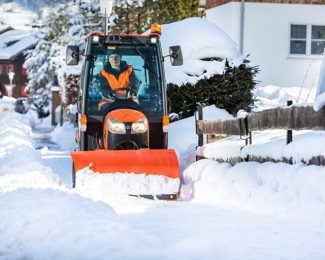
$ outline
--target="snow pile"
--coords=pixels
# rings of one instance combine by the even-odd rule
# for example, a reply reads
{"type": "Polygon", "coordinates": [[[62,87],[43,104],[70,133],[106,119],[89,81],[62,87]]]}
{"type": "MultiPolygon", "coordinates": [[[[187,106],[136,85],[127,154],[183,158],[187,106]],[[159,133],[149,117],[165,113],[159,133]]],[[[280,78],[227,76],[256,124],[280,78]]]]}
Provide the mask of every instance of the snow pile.
{"type": "Polygon", "coordinates": [[[182,198],[191,198],[197,202],[212,203],[229,207],[235,207],[287,219],[296,219],[303,220],[325,227],[325,208],[324,204],[325,198],[325,167],[315,166],[311,166],[291,165],[283,163],[264,163],[262,164],[253,162],[241,163],[232,166],[225,163],[221,164],[210,160],[201,160],[189,166],[184,173],[184,179],[186,184],[182,188],[182,198]]]}
{"type": "Polygon", "coordinates": [[[325,142],[325,131],[293,131],[293,142],[286,145],[286,130],[269,130],[267,131],[256,131],[252,133],[253,144],[245,147],[245,141],[241,140],[239,136],[231,136],[213,143],[205,144],[203,148],[198,151],[207,158],[216,159],[221,159],[225,160],[236,157],[246,158],[248,155],[265,158],[269,157],[278,160],[285,158],[289,159],[292,158],[293,162],[307,162],[315,156],[325,156],[325,151],[323,145],[325,142]],[[306,149],[307,146],[310,149],[306,149]]]}
{"type": "Polygon", "coordinates": [[[6,96],[2,96],[4,97],[0,98],[0,119],[5,116],[8,112],[12,112],[14,109],[14,105],[15,99],[14,98],[10,98],[6,96]]]}
{"type": "Polygon", "coordinates": [[[1,164],[0,173],[0,193],[9,191],[24,187],[39,187],[37,188],[53,187],[57,182],[56,176],[52,174],[51,169],[43,166],[40,162],[40,153],[34,149],[33,141],[30,136],[31,130],[28,119],[22,115],[14,113],[10,113],[0,120],[0,166],[1,164]]]}
{"type": "Polygon", "coordinates": [[[179,85],[187,83],[195,84],[197,81],[206,77],[210,77],[215,74],[222,74],[225,66],[225,59],[229,59],[230,65],[237,66],[241,64],[244,59],[237,49],[236,43],[224,32],[216,25],[202,18],[189,18],[178,22],[162,25],[162,34],[161,38],[163,53],[163,55],[168,55],[170,46],[180,45],[182,50],[184,64],[180,67],[172,66],[168,59],[165,62],[165,67],[167,83],[173,83],[179,85]]]}
{"type": "Polygon", "coordinates": [[[94,192],[98,192],[102,193],[101,197],[109,195],[123,194],[126,195],[130,194],[133,195],[150,195],[173,194],[179,191],[180,183],[179,179],[170,178],[160,175],[135,174],[133,173],[106,173],[108,174],[103,173],[99,174],[94,172],[87,167],[75,173],[77,174],[76,183],[76,187],[81,190],[89,190],[94,192]]]}

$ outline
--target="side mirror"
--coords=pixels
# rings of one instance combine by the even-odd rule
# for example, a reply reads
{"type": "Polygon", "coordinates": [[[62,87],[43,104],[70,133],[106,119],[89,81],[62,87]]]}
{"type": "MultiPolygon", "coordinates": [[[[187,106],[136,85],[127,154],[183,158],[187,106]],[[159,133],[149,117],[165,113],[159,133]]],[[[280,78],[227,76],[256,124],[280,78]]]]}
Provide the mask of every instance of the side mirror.
{"type": "Polygon", "coordinates": [[[66,51],[66,65],[70,65],[68,66],[74,65],[78,65],[79,59],[79,48],[78,46],[74,46],[70,45],[71,46],[67,46],[66,51]]]}
{"type": "Polygon", "coordinates": [[[169,52],[172,66],[179,66],[183,65],[183,60],[181,48],[180,46],[172,46],[169,48],[169,52]]]}

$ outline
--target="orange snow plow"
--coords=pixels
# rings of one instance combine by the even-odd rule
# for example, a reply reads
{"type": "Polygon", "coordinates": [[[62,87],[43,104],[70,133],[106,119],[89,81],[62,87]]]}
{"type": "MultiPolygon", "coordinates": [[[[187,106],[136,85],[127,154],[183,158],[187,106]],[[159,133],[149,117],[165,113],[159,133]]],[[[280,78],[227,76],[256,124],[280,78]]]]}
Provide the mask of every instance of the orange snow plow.
{"type": "MultiPolygon", "coordinates": [[[[160,43],[160,27],[155,25],[150,34],[145,35],[127,34],[112,34],[92,33],[87,36],[84,63],[82,70],[80,93],[78,100],[78,129],[76,135],[77,151],[71,153],[73,161],[73,187],[78,186],[78,177],[82,177],[83,168],[89,170],[103,181],[113,174],[122,174],[131,178],[147,176],[150,181],[143,186],[154,184],[162,189],[147,189],[154,194],[143,194],[132,189],[129,195],[135,195],[147,198],[170,199],[177,199],[180,180],[180,169],[175,151],[167,148],[168,127],[169,121],[167,114],[166,82],[164,78],[163,59],[160,43]],[[170,181],[174,184],[165,190],[163,185],[170,181]],[[161,180],[161,184],[157,184],[157,180],[161,180]]],[[[79,48],[75,46],[68,46],[66,59],[67,65],[77,65],[79,61],[79,48]]],[[[171,46],[170,54],[172,65],[182,65],[182,54],[179,46],[171,46]]]]}
{"type": "Polygon", "coordinates": [[[138,150],[122,150],[112,151],[104,150],[88,151],[72,152],[71,154],[74,163],[75,171],[78,171],[88,166],[90,170],[96,173],[103,173],[107,174],[112,173],[132,173],[137,174],[160,175],[170,178],[180,178],[180,171],[176,154],[175,154],[174,150],[159,150],[142,149],[138,150]]]}

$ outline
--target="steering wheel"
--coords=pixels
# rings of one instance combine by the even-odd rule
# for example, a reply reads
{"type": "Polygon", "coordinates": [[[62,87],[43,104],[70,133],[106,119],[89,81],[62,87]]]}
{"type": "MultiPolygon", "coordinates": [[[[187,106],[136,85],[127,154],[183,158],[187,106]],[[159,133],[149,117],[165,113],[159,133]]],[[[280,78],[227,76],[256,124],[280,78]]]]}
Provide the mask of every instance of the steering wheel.
{"type": "Polygon", "coordinates": [[[108,93],[108,95],[112,98],[116,100],[117,99],[123,99],[123,98],[118,97],[117,95],[124,95],[124,98],[125,100],[129,98],[133,98],[132,99],[137,97],[137,92],[133,90],[130,88],[117,88],[113,90],[108,93]],[[119,91],[126,91],[122,94],[116,93],[119,91]]]}

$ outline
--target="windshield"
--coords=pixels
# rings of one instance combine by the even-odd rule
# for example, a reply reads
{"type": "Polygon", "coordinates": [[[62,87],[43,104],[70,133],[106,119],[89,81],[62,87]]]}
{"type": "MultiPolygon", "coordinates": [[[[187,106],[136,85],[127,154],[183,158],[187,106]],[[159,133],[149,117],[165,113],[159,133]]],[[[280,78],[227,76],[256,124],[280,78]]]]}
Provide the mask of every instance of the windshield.
{"type": "Polygon", "coordinates": [[[94,42],[92,45],[92,58],[90,62],[90,68],[89,81],[87,93],[87,111],[102,111],[103,107],[108,105],[114,102],[118,99],[124,99],[131,98],[140,105],[144,112],[150,114],[159,112],[160,114],[163,109],[161,78],[159,65],[160,63],[158,55],[157,46],[155,45],[146,46],[142,44],[126,45],[108,45],[100,46],[94,42]],[[127,94],[126,91],[116,90],[119,88],[132,89],[127,94]]]}

